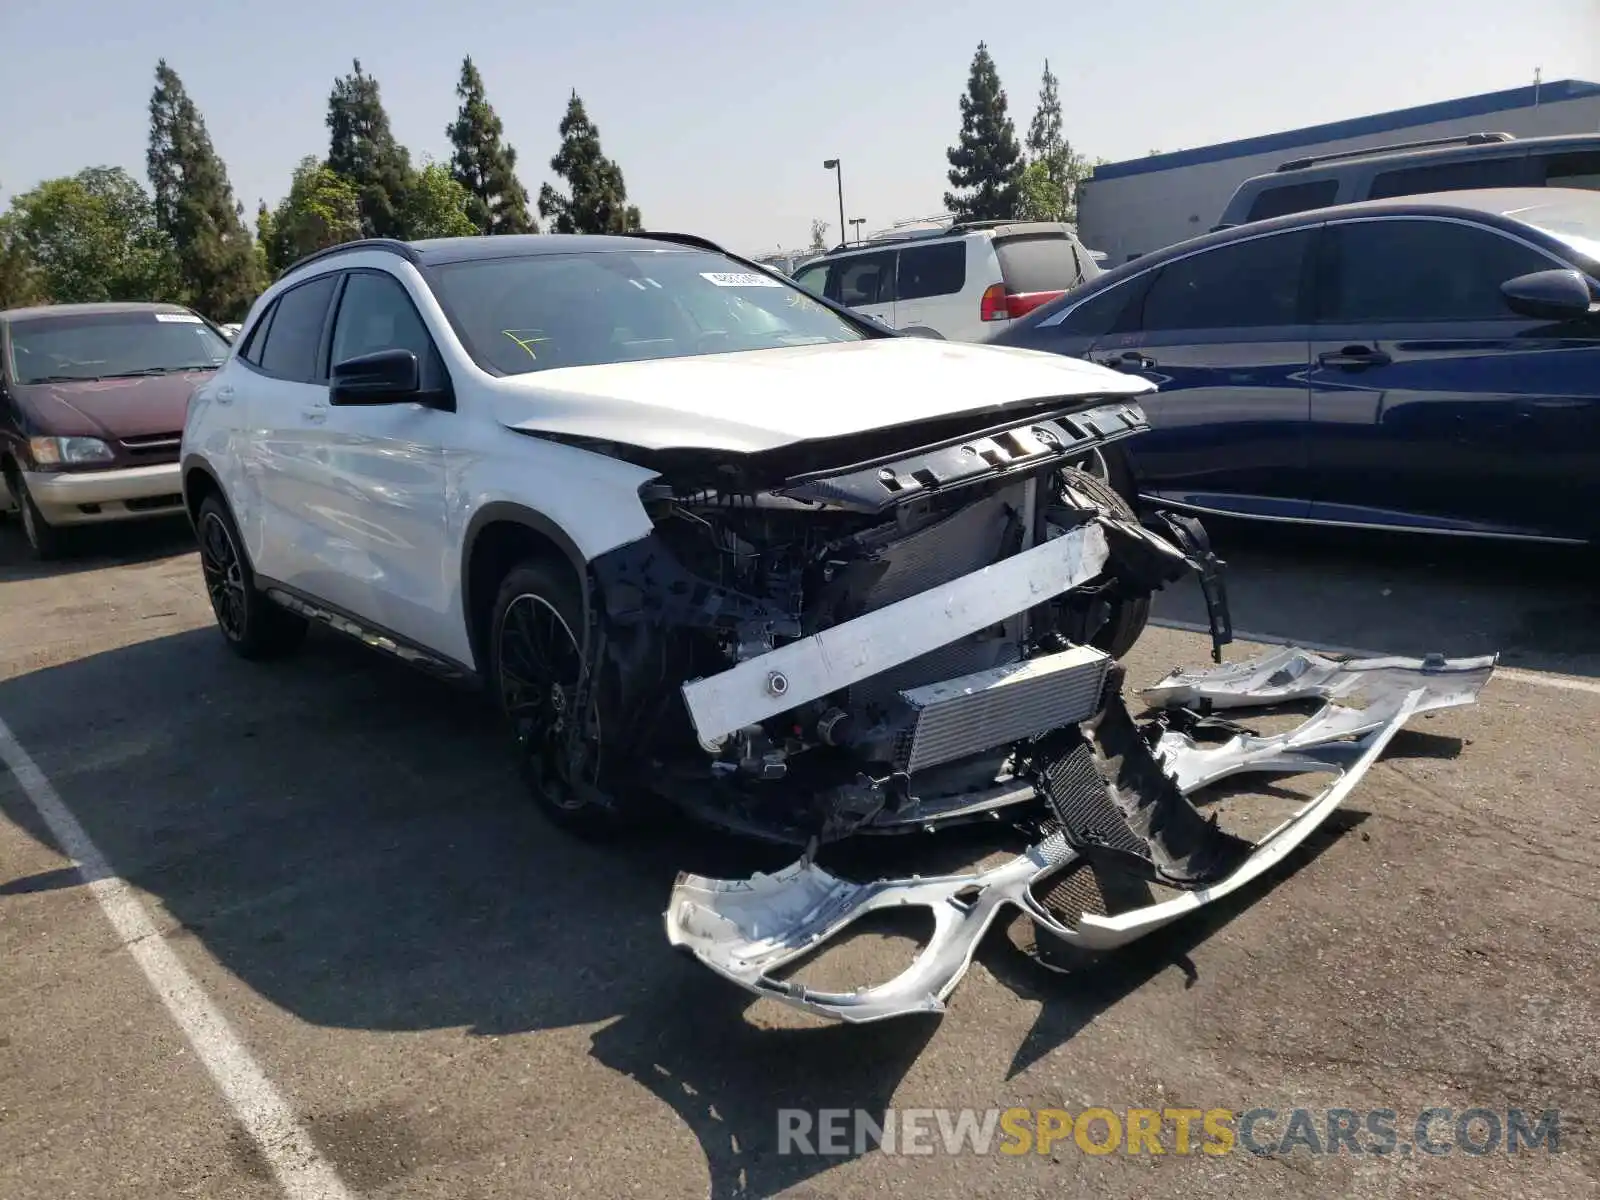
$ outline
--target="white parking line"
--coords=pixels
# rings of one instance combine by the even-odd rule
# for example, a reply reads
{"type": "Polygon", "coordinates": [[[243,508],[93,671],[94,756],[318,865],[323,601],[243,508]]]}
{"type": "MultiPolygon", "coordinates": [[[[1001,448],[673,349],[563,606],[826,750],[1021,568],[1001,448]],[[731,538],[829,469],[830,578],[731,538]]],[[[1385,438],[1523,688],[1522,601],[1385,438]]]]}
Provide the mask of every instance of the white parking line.
{"type": "MultiPolygon", "coordinates": [[[[1600,695],[1600,682],[1547,672],[1510,667],[1497,666],[1493,677],[1559,690],[1576,691],[1600,695]]],[[[1383,657],[1393,652],[1380,651],[1290,638],[1273,635],[1234,630],[1236,640],[1271,645],[1294,645],[1317,653],[1349,655],[1360,657],[1383,657]]],[[[1192,622],[1152,618],[1149,625],[1185,632],[1210,634],[1209,626],[1192,622]]]]}
{"type": "Polygon", "coordinates": [[[4,722],[0,719],[0,756],[49,828],[62,852],[72,859],[89,890],[222,1093],[242,1126],[251,1134],[290,1200],[351,1200],[352,1194],[321,1154],[288,1105],[218,1009],[178,959],[133,889],[113,869],[4,722]]]}

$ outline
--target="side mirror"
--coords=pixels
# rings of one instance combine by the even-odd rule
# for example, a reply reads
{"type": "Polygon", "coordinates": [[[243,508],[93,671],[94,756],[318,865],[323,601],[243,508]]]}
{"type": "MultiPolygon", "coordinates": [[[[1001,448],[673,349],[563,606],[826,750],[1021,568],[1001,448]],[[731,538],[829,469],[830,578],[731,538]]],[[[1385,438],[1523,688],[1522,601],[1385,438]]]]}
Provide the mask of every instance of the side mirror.
{"type": "Polygon", "coordinates": [[[347,359],[334,365],[330,385],[329,404],[339,406],[376,405],[411,402],[421,400],[420,365],[416,353],[403,349],[387,349],[347,359]]]}
{"type": "Polygon", "coordinates": [[[1580,272],[1574,269],[1551,269],[1527,274],[1505,281],[1500,289],[1509,307],[1515,312],[1528,317],[1553,320],[1570,320],[1588,315],[1591,310],[1592,299],[1588,283],[1580,272]]]}

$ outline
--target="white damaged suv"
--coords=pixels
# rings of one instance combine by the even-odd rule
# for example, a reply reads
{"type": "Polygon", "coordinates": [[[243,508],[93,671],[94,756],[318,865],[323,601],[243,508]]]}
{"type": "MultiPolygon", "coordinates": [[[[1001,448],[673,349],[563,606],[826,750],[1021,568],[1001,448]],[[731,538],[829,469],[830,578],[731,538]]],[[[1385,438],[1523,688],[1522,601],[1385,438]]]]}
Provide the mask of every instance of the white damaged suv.
{"type": "Polygon", "coordinates": [[[502,704],[535,798],[555,821],[583,832],[614,828],[642,807],[671,802],[725,826],[800,844],[877,823],[922,827],[1017,794],[997,773],[1014,742],[1095,702],[1106,665],[1141,634],[1151,589],[1191,569],[1185,551],[1142,531],[1117,496],[1086,470],[1100,446],[1141,432],[1143,380],[1060,356],[899,336],[690,235],[497,237],[346,243],[298,262],[256,300],[222,368],[193,395],[182,440],[183,487],[218,624],[231,647],[249,659],[289,652],[316,619],[441,675],[487,685],[502,704]],[[1005,680],[1006,703],[974,724],[978,702],[938,697],[1005,680]],[[1118,519],[1109,547],[1094,514],[1118,519]]]}

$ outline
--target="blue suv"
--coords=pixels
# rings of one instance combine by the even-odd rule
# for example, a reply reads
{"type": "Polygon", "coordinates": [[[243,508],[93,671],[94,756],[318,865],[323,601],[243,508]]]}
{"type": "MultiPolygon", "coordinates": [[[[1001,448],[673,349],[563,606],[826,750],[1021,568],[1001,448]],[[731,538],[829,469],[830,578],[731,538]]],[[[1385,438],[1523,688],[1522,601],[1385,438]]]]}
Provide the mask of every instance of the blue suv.
{"type": "Polygon", "coordinates": [[[1160,391],[1143,399],[1153,429],[1108,467],[1112,482],[1127,496],[1193,512],[1294,522],[1569,542],[1600,540],[1600,193],[1578,189],[1532,188],[1440,193],[1322,208],[1205,235],[1121,265],[1012,325],[992,342],[1081,357],[1150,379],[1160,391]]]}

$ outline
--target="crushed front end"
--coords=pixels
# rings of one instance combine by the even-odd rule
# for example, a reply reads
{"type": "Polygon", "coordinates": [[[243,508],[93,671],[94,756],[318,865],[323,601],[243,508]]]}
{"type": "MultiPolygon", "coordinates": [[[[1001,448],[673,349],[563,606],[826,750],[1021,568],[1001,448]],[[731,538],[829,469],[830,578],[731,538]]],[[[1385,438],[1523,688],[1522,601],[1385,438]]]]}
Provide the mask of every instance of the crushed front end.
{"type": "Polygon", "coordinates": [[[623,742],[636,750],[635,783],[714,824],[771,841],[812,848],[860,833],[916,830],[983,818],[1039,798],[1018,752],[1042,735],[1095,713],[1110,666],[1142,630],[1151,592],[1194,571],[1208,583],[1218,645],[1229,638],[1218,565],[1198,524],[1160,515],[1173,538],[1152,534],[1105,483],[1081,469],[1114,443],[1147,428],[1136,403],[1080,402],[1022,417],[906,450],[919,430],[863,447],[880,453],[842,468],[825,464],[864,450],[859,440],[769,462],[716,463],[700,457],[667,466],[642,494],[656,533],[595,560],[594,583],[600,600],[596,678],[623,742]]]}
{"type": "Polygon", "coordinates": [[[658,474],[641,493],[655,533],[594,560],[590,663],[614,743],[629,746],[630,778],[610,784],[661,798],[718,827],[800,849],[800,859],[787,870],[737,881],[680,875],[666,911],[668,939],[741,987],[837,1018],[860,1021],[941,1008],[994,917],[1011,907],[1029,916],[1043,942],[1106,950],[1246,884],[1295,846],[1340,802],[1412,713],[1474,699],[1494,661],[1394,663],[1383,670],[1298,657],[1242,677],[1236,664],[1174,678],[1146,698],[1173,710],[1163,720],[1137,723],[1123,702],[1120,658],[1143,631],[1152,592],[1194,574],[1209,611],[1215,662],[1231,635],[1221,568],[1198,521],[1159,511],[1140,519],[1094,469],[1111,445],[1148,428],[1136,402],[1092,399],[1038,408],[987,428],[898,430],[733,460],[700,453],[652,460],[658,474]],[[928,831],[973,821],[1028,830],[1032,845],[1013,861],[979,873],[851,883],[817,865],[818,851],[850,837],[928,831]],[[774,975],[875,909],[911,905],[932,910],[935,932],[911,968],[887,985],[822,994],[774,975]],[[1189,794],[1222,775],[1251,770],[1334,771],[1330,788],[1262,839],[1244,838],[1200,813],[1189,794]],[[1356,685],[1383,685],[1363,709],[1330,704],[1287,740],[1236,737],[1218,751],[1193,740],[1205,709],[1275,696],[1296,679],[1304,696],[1342,697],[1356,685]],[[1084,868],[1113,882],[1086,888],[1084,868]]]}

